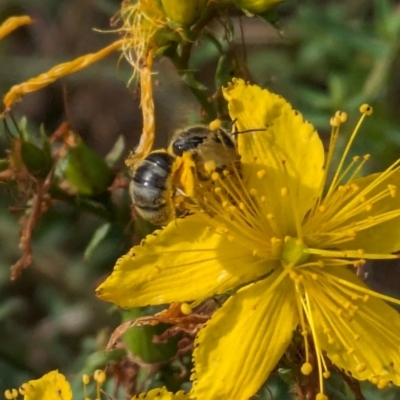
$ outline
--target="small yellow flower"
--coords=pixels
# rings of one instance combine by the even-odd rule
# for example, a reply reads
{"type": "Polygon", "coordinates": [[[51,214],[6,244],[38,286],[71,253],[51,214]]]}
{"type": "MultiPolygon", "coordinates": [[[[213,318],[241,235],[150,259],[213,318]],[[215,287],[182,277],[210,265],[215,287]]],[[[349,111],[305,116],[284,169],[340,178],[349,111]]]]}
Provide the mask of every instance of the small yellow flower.
{"type": "MultiPolygon", "coordinates": [[[[57,370],[48,373],[36,380],[32,380],[22,385],[19,390],[19,393],[24,396],[24,400],[72,400],[72,394],[70,385],[64,375],[60,374],[57,370]]],[[[18,399],[18,391],[15,389],[5,391],[5,396],[7,400],[18,399]]]]}
{"type": "Polygon", "coordinates": [[[147,393],[140,394],[139,396],[135,396],[130,400],[138,400],[142,399],[149,400],[189,400],[189,396],[182,391],[180,391],[174,394],[170,392],[169,393],[165,387],[161,388],[159,388],[151,390],[147,393]]]}
{"type": "MultiPolygon", "coordinates": [[[[48,373],[36,380],[32,380],[22,385],[19,390],[13,389],[6,390],[5,397],[8,400],[17,400],[20,395],[24,396],[24,400],[72,400],[72,394],[70,385],[64,375],[55,370],[48,373]]],[[[189,400],[188,395],[181,391],[174,394],[169,391],[164,387],[151,390],[147,393],[143,393],[137,396],[133,396],[131,400],[147,399],[145,400],[189,400]]],[[[97,388],[96,395],[96,399],[102,398],[100,389],[105,380],[106,376],[103,370],[96,370],[93,377],[97,388]]],[[[86,387],[90,382],[90,377],[87,375],[83,375],[82,379],[84,387],[84,400],[92,400],[87,396],[86,387]]]]}
{"type": "Polygon", "coordinates": [[[196,336],[192,398],[247,400],[257,392],[286,350],[297,328],[303,336],[306,360],[300,370],[306,375],[317,367],[320,389],[316,400],[325,400],[324,380],[329,374],[326,356],[338,367],[359,380],[369,380],[382,389],[390,382],[400,386],[400,315],[384,301],[400,304],[398,300],[382,295],[368,288],[354,273],[367,259],[386,259],[397,258],[392,253],[400,250],[400,202],[396,192],[400,182],[400,159],[383,172],[359,178],[361,168],[370,156],[356,157],[345,167],[346,156],[362,121],[373,110],[366,105],[361,108],[362,116],[329,182],[331,160],[340,125],[346,120],[346,114],[338,112],[331,120],[332,134],[330,150],[326,159],[322,142],[314,128],[281,97],[241,80],[236,80],[224,90],[232,120],[236,120],[239,131],[266,128],[262,131],[247,132],[238,135],[238,151],[241,157],[241,172],[237,174],[215,176],[215,189],[199,190],[198,202],[204,211],[175,221],[156,234],[147,238],[118,261],[112,274],[98,289],[98,296],[125,308],[197,300],[228,292],[233,293],[196,336]]]}

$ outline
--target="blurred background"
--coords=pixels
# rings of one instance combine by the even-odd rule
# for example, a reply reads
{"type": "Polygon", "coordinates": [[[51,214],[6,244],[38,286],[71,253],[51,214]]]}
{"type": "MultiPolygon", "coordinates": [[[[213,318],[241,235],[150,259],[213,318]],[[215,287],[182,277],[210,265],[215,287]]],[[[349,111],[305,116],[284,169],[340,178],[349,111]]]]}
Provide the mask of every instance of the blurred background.
{"type": "MultiPolygon", "coordinates": [[[[72,377],[101,364],[102,351],[112,330],[120,322],[120,315],[110,305],[97,300],[93,289],[112,269],[117,258],[139,239],[147,227],[133,226],[126,189],[119,192],[119,217],[111,221],[87,211],[70,202],[55,202],[39,223],[33,237],[33,263],[17,281],[10,282],[10,266],[20,258],[19,240],[22,199],[17,189],[2,185],[0,192],[0,392],[56,368],[72,377]],[[94,234],[100,234],[106,223],[107,228],[100,246],[90,252],[94,234]]],[[[350,117],[341,137],[345,141],[359,117],[358,108],[364,101],[374,106],[374,113],[364,124],[353,151],[358,154],[373,153],[367,168],[374,170],[383,168],[400,156],[400,3],[388,0],[318,1],[285,1],[277,10],[279,20],[276,28],[259,18],[248,18],[238,13],[231,15],[235,30],[234,45],[241,61],[246,61],[252,81],[283,95],[312,122],[325,138],[329,132],[329,117],[338,109],[348,112],[350,117]]],[[[25,116],[30,130],[39,132],[41,124],[49,135],[66,120],[91,150],[105,158],[120,137],[125,139],[125,147],[116,164],[115,169],[123,168],[123,160],[138,142],[142,124],[139,97],[134,85],[126,86],[133,70],[117,53],[93,66],[27,96],[12,110],[16,121],[25,116]]],[[[118,38],[110,27],[110,20],[120,8],[120,0],[0,0],[0,22],[13,15],[29,14],[35,20],[34,24],[17,30],[0,42],[0,94],[4,95],[12,86],[49,69],[54,65],[100,49],[118,38]]],[[[155,66],[156,74],[155,94],[157,147],[164,146],[176,128],[202,121],[200,107],[167,59],[159,58],[155,66]]],[[[218,61],[218,52],[211,42],[197,42],[192,51],[191,65],[197,72],[198,81],[207,86],[210,96],[215,90],[214,72],[218,61]]],[[[367,268],[367,281],[376,288],[396,296],[400,296],[400,279],[397,266],[386,264],[367,268]]],[[[4,128],[0,126],[0,153],[5,158],[8,143],[4,128]]],[[[380,391],[379,396],[371,390],[369,398],[396,399],[391,391],[380,391]]],[[[211,29],[218,33],[220,28],[216,23],[211,29]]]]}

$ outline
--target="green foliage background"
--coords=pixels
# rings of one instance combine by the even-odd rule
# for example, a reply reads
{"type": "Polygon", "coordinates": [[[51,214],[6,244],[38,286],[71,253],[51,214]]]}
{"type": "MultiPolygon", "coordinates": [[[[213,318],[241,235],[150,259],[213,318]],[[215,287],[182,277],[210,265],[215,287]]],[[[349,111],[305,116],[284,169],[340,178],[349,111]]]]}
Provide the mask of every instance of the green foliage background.
{"type": "MultiPolygon", "coordinates": [[[[77,386],[82,372],[89,372],[107,362],[103,350],[111,331],[120,321],[120,314],[109,305],[98,301],[94,295],[95,284],[111,271],[116,259],[143,235],[149,227],[131,222],[127,191],[118,192],[118,211],[110,215],[95,215],[76,202],[57,202],[42,220],[34,234],[33,265],[15,282],[9,281],[9,268],[19,257],[19,214],[13,213],[22,202],[16,187],[1,185],[0,194],[0,392],[56,368],[69,376],[77,386]],[[101,239],[101,244],[93,249],[93,238],[101,239]]],[[[375,113],[365,122],[354,151],[360,154],[372,152],[371,169],[383,167],[400,156],[400,7],[396,1],[382,0],[325,1],[307,0],[298,2],[288,1],[278,7],[278,30],[258,18],[242,18],[245,52],[241,44],[238,13],[232,17],[236,31],[234,45],[241,61],[246,60],[253,81],[283,95],[310,120],[326,138],[329,131],[329,118],[338,109],[347,111],[351,117],[344,129],[343,140],[354,125],[360,103],[367,102],[374,106],[375,113]]],[[[14,110],[15,117],[27,116],[29,133],[39,132],[40,124],[49,135],[66,119],[81,137],[84,143],[103,158],[108,154],[119,137],[125,138],[125,150],[116,166],[122,168],[124,158],[137,142],[141,129],[141,117],[138,96],[126,87],[132,69],[115,55],[82,72],[26,97],[14,110]]],[[[19,30],[0,42],[0,94],[6,93],[10,87],[42,72],[56,64],[99,49],[115,39],[109,32],[109,21],[121,4],[116,0],[43,0],[35,2],[23,0],[1,0],[0,5],[0,22],[12,15],[27,14],[37,20],[34,25],[19,30]]],[[[157,83],[155,87],[157,134],[157,146],[163,146],[176,128],[200,121],[199,105],[166,58],[156,63],[157,83]]],[[[211,41],[204,40],[194,47],[191,64],[197,71],[197,78],[212,94],[219,54],[211,41]]],[[[370,266],[369,283],[376,288],[400,296],[399,266],[370,266]]],[[[290,379],[282,369],[280,374],[272,376],[269,386],[275,399],[290,398],[290,379]]],[[[378,391],[364,384],[363,391],[367,399],[395,399],[400,394],[391,390],[378,391]]],[[[343,382],[332,381],[332,399],[354,398],[343,382]]],[[[0,137],[2,156],[8,148],[4,130],[0,137]]],[[[261,390],[258,399],[269,399],[271,391],[261,390]]]]}

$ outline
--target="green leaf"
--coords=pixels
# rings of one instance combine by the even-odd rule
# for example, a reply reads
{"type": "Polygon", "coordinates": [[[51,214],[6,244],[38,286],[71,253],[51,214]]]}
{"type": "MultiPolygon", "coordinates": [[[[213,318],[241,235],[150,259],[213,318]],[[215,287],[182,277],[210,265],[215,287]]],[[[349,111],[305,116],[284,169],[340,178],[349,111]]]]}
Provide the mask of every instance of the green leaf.
{"type": "Polygon", "coordinates": [[[66,178],[70,184],[74,186],[80,194],[89,195],[105,191],[112,181],[113,175],[111,170],[103,159],[89,148],[82,142],[79,142],[77,146],[71,148],[67,155],[67,160],[64,171],[66,178]]]}
{"type": "Polygon", "coordinates": [[[93,252],[97,247],[105,238],[110,230],[111,226],[111,224],[109,223],[105,223],[98,228],[93,235],[91,240],[86,249],[84,253],[84,259],[87,260],[90,258],[93,252]]]}

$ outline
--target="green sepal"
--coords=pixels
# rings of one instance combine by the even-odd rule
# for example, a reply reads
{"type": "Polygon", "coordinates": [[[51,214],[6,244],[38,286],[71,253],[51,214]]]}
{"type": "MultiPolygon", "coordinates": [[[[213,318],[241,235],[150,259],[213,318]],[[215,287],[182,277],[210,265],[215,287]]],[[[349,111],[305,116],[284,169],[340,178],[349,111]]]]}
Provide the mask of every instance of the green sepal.
{"type": "Polygon", "coordinates": [[[49,173],[53,165],[53,160],[50,153],[44,150],[32,143],[25,141],[21,141],[21,157],[24,164],[31,175],[38,179],[44,179],[49,173]]]}
{"type": "Polygon", "coordinates": [[[187,85],[190,87],[194,88],[201,91],[207,91],[208,89],[207,87],[195,79],[193,72],[184,72],[181,76],[182,81],[187,85]]]}
{"type": "MultiPolygon", "coordinates": [[[[178,349],[178,339],[174,338],[170,339],[165,343],[153,343],[153,336],[162,334],[170,325],[163,324],[159,324],[154,326],[135,326],[130,328],[124,333],[123,338],[126,348],[135,356],[140,358],[143,362],[152,364],[167,361],[177,353],[178,349]]],[[[148,312],[144,312],[144,309],[136,308],[128,311],[124,311],[123,316],[123,321],[128,321],[148,314],[148,312]]]]}

